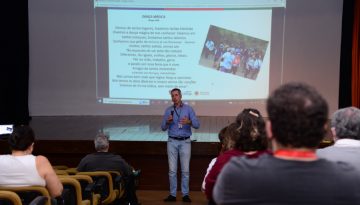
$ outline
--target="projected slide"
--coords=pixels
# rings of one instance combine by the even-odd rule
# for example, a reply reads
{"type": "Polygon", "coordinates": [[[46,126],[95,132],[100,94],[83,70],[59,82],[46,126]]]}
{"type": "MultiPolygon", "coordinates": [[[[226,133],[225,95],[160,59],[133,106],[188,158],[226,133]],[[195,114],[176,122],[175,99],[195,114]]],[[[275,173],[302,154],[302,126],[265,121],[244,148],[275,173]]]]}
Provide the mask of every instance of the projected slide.
{"type": "Polygon", "coordinates": [[[265,41],[223,29],[212,26],[211,25],[210,27],[202,53],[201,57],[200,64],[210,68],[213,68],[222,72],[229,73],[247,78],[253,79],[255,80],[262,67],[263,57],[267,47],[268,41],[265,41]]]}
{"type": "Polygon", "coordinates": [[[135,104],[146,105],[150,104],[150,100],[169,100],[169,90],[176,87],[181,89],[185,99],[194,101],[215,100],[248,100],[265,99],[269,93],[271,44],[272,8],[262,6],[254,8],[253,6],[236,8],[206,7],[199,6],[199,1],[187,7],[160,7],[156,4],[152,7],[127,7],[130,5],[111,6],[101,10],[107,17],[103,19],[97,17],[97,42],[99,47],[106,48],[107,53],[98,53],[98,90],[99,102],[114,104],[135,104]],[[100,37],[108,41],[99,40],[100,37]]]}

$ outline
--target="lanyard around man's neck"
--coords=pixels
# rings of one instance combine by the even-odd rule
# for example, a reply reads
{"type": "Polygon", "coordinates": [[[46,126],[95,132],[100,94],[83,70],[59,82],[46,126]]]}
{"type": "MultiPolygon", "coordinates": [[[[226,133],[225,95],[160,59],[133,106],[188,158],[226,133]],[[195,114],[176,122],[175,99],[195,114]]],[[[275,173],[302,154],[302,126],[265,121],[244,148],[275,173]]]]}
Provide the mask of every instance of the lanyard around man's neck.
{"type": "MultiPolygon", "coordinates": [[[[177,106],[175,105],[174,104],[173,108],[178,118],[180,118],[180,115],[182,110],[180,108],[180,113],[177,112],[177,106]]],[[[178,107],[181,108],[182,107],[182,103],[180,103],[178,107]]]]}

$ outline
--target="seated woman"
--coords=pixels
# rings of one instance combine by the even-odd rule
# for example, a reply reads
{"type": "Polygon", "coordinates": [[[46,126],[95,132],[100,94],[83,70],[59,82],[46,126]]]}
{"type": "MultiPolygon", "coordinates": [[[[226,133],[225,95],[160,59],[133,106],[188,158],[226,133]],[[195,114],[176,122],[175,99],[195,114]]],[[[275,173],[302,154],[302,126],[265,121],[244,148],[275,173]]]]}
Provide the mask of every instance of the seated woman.
{"type": "Polygon", "coordinates": [[[217,157],[216,161],[205,180],[205,194],[209,200],[209,204],[215,204],[212,198],[212,192],[217,178],[221,170],[228,161],[234,156],[243,156],[251,158],[255,158],[264,153],[268,153],[267,148],[267,140],[265,132],[265,123],[259,111],[255,109],[244,109],[237,117],[235,122],[229,125],[225,134],[224,140],[228,142],[224,142],[227,150],[217,157]]]}
{"type": "MultiPolygon", "coordinates": [[[[219,152],[218,156],[219,155],[226,151],[227,146],[224,146],[224,139],[226,131],[228,127],[229,126],[224,126],[226,127],[222,128],[218,134],[218,138],[220,142],[219,143],[218,148],[219,152]]],[[[212,168],[216,161],[217,157],[214,157],[209,164],[204,177],[203,180],[201,187],[201,191],[205,193],[205,184],[206,184],[205,180],[207,176],[212,168]]]]}
{"type": "Polygon", "coordinates": [[[7,155],[0,155],[0,186],[9,187],[32,186],[46,186],[51,196],[55,198],[61,195],[63,187],[51,165],[47,158],[43,156],[34,156],[32,153],[34,147],[35,135],[33,130],[30,126],[22,125],[14,128],[14,129],[8,140],[12,153],[7,155]]]}

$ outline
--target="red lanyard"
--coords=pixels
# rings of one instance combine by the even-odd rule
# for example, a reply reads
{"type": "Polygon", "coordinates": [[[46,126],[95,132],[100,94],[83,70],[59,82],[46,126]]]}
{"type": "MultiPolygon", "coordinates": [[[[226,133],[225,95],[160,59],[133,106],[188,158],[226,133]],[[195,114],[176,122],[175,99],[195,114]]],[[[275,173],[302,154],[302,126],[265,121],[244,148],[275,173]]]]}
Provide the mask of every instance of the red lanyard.
{"type": "Polygon", "coordinates": [[[304,159],[317,159],[317,157],[315,153],[315,151],[305,150],[307,151],[291,150],[280,149],[276,151],[275,151],[274,155],[276,156],[283,157],[297,158],[304,159]]]}

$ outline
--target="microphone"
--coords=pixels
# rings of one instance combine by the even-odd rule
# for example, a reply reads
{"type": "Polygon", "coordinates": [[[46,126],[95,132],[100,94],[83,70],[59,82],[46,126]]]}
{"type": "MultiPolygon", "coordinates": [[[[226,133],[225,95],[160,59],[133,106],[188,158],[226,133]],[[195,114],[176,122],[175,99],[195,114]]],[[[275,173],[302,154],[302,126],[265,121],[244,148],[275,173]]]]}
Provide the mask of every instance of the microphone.
{"type": "Polygon", "coordinates": [[[171,121],[170,119],[169,122],[173,122],[173,117],[174,111],[172,109],[170,114],[172,117],[171,121]]]}

